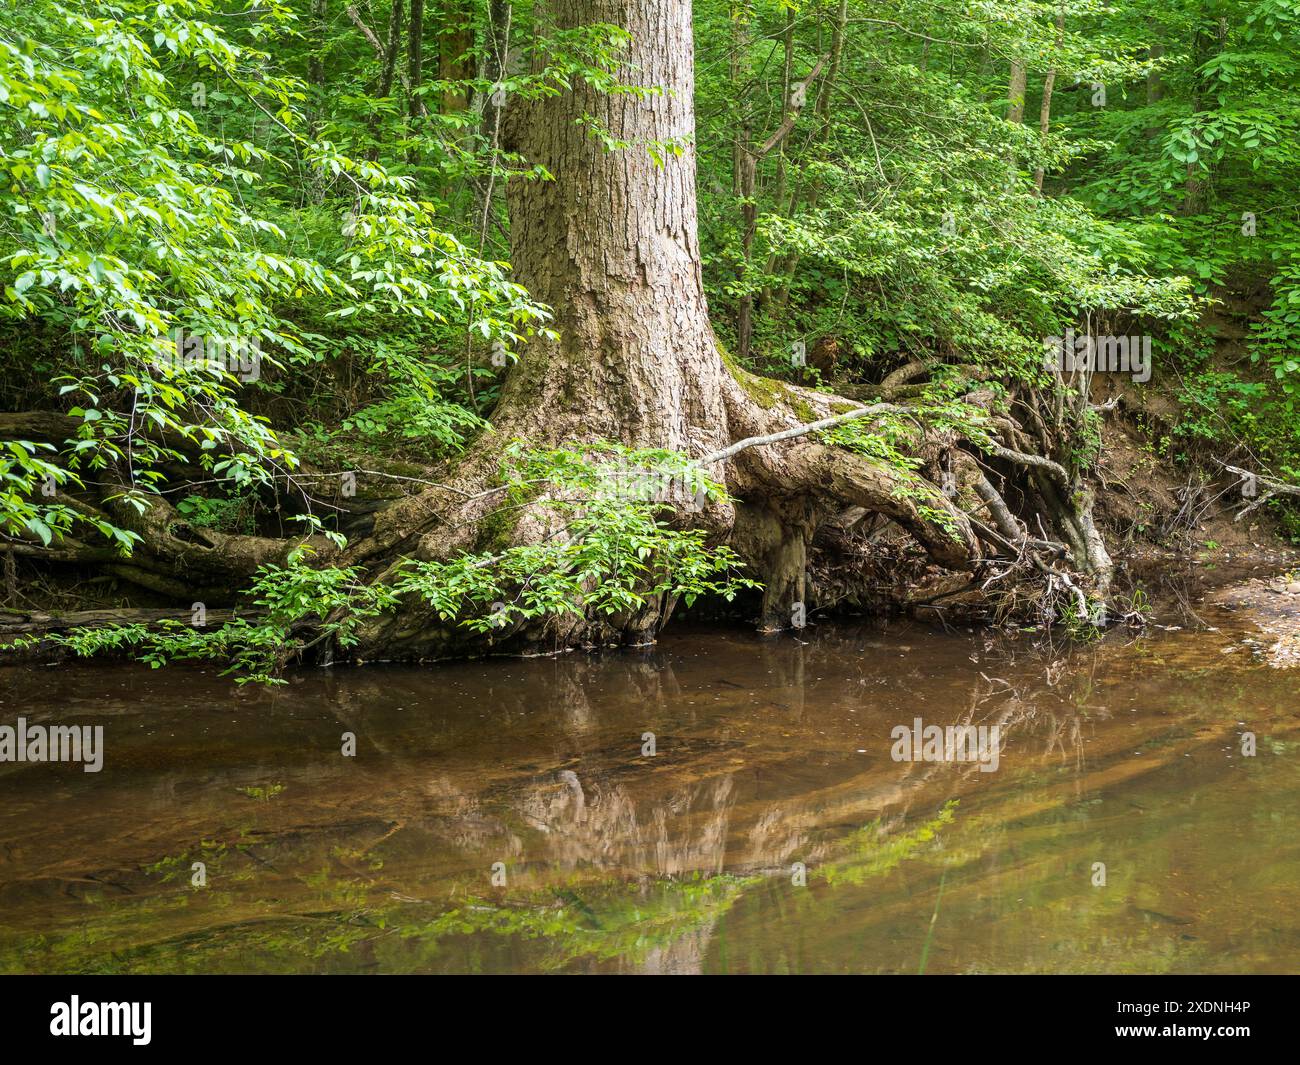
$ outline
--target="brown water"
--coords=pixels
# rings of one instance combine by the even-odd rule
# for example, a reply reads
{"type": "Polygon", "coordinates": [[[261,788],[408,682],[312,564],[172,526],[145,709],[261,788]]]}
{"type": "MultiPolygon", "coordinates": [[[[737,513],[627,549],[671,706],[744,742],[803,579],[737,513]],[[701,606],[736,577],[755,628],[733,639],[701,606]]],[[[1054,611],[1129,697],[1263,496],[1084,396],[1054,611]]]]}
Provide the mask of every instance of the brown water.
{"type": "Polygon", "coordinates": [[[106,757],[102,773],[67,764],[0,764],[0,972],[535,972],[1300,972],[1300,678],[1251,658],[1248,626],[1227,616],[1204,615],[1219,631],[1158,632],[1054,652],[1022,639],[903,626],[807,629],[803,641],[716,630],[671,634],[649,652],[298,674],[279,690],[240,689],[211,671],[80,664],[0,669],[0,723],[104,725],[106,757]],[[927,724],[1000,723],[1003,749],[995,773],[968,763],[894,762],[890,730],[919,716],[927,724]],[[345,731],[358,737],[355,758],[340,754],[345,731]],[[1255,733],[1258,754],[1242,756],[1242,732],[1255,733]],[[196,861],[206,864],[207,886],[192,885],[196,861]],[[642,755],[644,733],[654,733],[655,755],[642,755]]]}

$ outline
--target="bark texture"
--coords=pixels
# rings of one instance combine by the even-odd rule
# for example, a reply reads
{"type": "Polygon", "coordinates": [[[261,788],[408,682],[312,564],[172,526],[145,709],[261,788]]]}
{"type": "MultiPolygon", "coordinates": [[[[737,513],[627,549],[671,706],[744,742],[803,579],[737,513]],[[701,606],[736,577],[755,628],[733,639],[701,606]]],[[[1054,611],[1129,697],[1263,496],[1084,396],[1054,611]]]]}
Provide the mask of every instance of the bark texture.
{"type": "Polygon", "coordinates": [[[508,188],[515,276],[535,297],[555,308],[559,340],[529,344],[508,380],[496,423],[501,434],[541,439],[612,439],[643,447],[668,447],[699,455],[728,443],[723,401],[726,374],[716,351],[704,296],[697,235],[690,5],[686,3],[560,0],[550,10],[559,29],[598,21],[624,26],[634,37],[626,78],[649,93],[603,93],[579,82],[572,93],[527,102],[507,114],[507,147],[548,170],[554,181],[512,181],[508,188]],[[589,129],[589,118],[631,147],[612,151],[589,129]]]}

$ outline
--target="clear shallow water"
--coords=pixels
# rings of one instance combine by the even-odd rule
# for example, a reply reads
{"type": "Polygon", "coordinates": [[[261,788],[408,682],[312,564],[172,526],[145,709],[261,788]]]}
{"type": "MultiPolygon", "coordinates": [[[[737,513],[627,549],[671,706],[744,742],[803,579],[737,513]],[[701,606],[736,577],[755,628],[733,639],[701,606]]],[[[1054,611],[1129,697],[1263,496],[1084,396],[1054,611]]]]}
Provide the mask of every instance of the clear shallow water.
{"type": "Polygon", "coordinates": [[[1240,641],[1253,630],[1228,615],[1203,615],[1219,632],[1161,632],[1053,652],[1005,638],[903,625],[806,629],[803,642],[730,631],[670,632],[654,650],[603,655],[299,673],[278,690],[238,688],[212,671],[76,664],[0,669],[0,723],[104,725],[106,757],[100,774],[61,764],[0,764],[0,972],[1300,972],[1300,675],[1255,662],[1240,641]],[[968,764],[894,762],[890,731],[919,717],[927,724],[1001,724],[1002,752],[996,773],[968,764]],[[1258,755],[1242,757],[1240,733],[1255,732],[1258,755]],[[341,756],[342,733],[357,735],[357,757],[341,756]],[[193,862],[206,863],[207,887],[191,886],[193,862]],[[655,733],[656,755],[641,754],[646,732],[655,733]]]}

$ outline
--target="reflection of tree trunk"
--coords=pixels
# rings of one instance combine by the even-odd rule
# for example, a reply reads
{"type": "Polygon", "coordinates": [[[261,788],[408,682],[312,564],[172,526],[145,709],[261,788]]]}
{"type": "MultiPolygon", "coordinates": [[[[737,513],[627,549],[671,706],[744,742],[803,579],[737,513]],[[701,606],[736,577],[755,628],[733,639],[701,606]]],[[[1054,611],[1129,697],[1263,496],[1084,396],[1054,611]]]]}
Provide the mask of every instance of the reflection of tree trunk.
{"type": "Polygon", "coordinates": [[[556,692],[556,698],[550,699],[550,705],[560,707],[564,718],[566,728],[571,734],[582,735],[591,731],[599,722],[599,716],[593,709],[581,678],[566,676],[558,682],[562,689],[556,692]]]}
{"type": "Polygon", "coordinates": [[[709,948],[719,917],[714,916],[663,946],[655,946],[649,951],[641,964],[631,966],[625,970],[645,975],[702,975],[709,948]]]}
{"type": "Polygon", "coordinates": [[[763,661],[769,665],[774,680],[786,701],[780,708],[789,711],[790,723],[803,721],[806,707],[805,698],[805,646],[799,641],[783,641],[777,645],[763,648],[763,661]]]}
{"type": "Polygon", "coordinates": [[[674,877],[694,872],[718,875],[724,872],[730,814],[735,801],[734,780],[729,773],[694,788],[686,789],[666,802],[657,803],[652,812],[655,872],[660,876],[674,877]]]}

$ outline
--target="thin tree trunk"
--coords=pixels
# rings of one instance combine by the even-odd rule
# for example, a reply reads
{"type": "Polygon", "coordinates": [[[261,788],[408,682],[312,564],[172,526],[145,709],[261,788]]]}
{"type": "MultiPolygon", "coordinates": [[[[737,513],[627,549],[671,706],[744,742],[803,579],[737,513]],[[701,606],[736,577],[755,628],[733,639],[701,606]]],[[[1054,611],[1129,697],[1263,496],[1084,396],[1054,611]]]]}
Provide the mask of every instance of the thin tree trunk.
{"type": "Polygon", "coordinates": [[[1026,66],[1022,60],[1012,60],[1009,80],[1007,121],[1018,124],[1023,123],[1025,108],[1025,101],[1027,81],[1026,66]]]}
{"type": "MultiPolygon", "coordinates": [[[[1148,105],[1152,105],[1162,100],[1164,96],[1164,83],[1162,75],[1159,69],[1153,69],[1148,72],[1146,83],[1146,101],[1148,105]]],[[[1161,59],[1165,53],[1165,46],[1160,43],[1153,43],[1148,51],[1152,60],[1161,59]]]]}
{"type": "Polygon", "coordinates": [[[479,236],[479,253],[483,253],[487,240],[493,197],[497,182],[496,170],[498,165],[506,100],[498,88],[508,74],[513,7],[509,0],[489,0],[487,34],[479,76],[490,85],[474,102],[481,115],[480,132],[489,145],[487,181],[476,190],[475,211],[479,236]]]}
{"type": "MultiPolygon", "coordinates": [[[[1055,59],[1045,75],[1040,110],[1040,140],[1045,149],[1050,128],[1051,106],[1057,72],[1055,59]]],[[[1065,11],[1063,5],[1058,11],[1056,19],[1056,38],[1055,47],[1058,52],[1063,42],[1065,22],[1065,11]]],[[[1040,165],[1035,171],[1034,180],[1036,194],[1041,196],[1046,170],[1040,165]]]]}
{"type": "MultiPolygon", "coordinates": [[[[817,133],[824,137],[830,128],[829,109],[837,88],[843,52],[844,39],[848,21],[848,0],[840,0],[835,22],[832,32],[829,64],[826,76],[820,84],[814,113],[818,121],[817,133]]],[[[776,294],[765,294],[765,300],[770,299],[778,306],[783,305],[788,295],[790,282],[801,258],[798,253],[791,253],[782,260],[779,272],[785,281],[776,294]]],[[[816,209],[822,189],[821,180],[814,180],[809,187],[805,207],[809,211],[816,209]]],[[[795,213],[798,197],[797,193],[791,197],[788,212],[791,216],[795,213]]],[[[768,262],[768,273],[778,271],[774,256],[768,262]]]]}
{"type": "MultiPolygon", "coordinates": [[[[349,5],[346,9],[348,16],[372,45],[380,62],[380,73],[373,93],[376,97],[385,98],[391,93],[396,72],[404,13],[404,0],[393,0],[384,42],[380,42],[377,36],[362,20],[355,6],[349,5]]],[[[377,110],[369,119],[368,128],[371,139],[376,141],[380,122],[380,114],[377,110]]],[[[379,149],[377,143],[366,154],[372,160],[377,159],[379,149]]]]}
{"type": "Polygon", "coordinates": [[[482,119],[481,129],[486,139],[491,140],[493,130],[497,128],[497,117],[500,111],[494,99],[495,87],[503,81],[509,70],[510,42],[509,28],[513,19],[513,10],[510,0],[489,0],[486,33],[479,77],[489,84],[489,88],[475,99],[474,106],[481,113],[482,119]]]}
{"type": "MultiPolygon", "coordinates": [[[[1148,72],[1146,80],[1146,104],[1150,107],[1164,99],[1165,85],[1160,69],[1153,69],[1148,72]]],[[[1165,53],[1165,45],[1156,41],[1150,46],[1149,55],[1153,61],[1161,59],[1165,53]]],[[[1154,123],[1145,129],[1144,135],[1147,140],[1154,140],[1162,134],[1164,128],[1159,124],[1154,123]]],[[[1149,32],[1154,35],[1158,30],[1158,23],[1153,19],[1148,22],[1149,32]]]]}
{"type": "MultiPolygon", "coordinates": [[[[1208,85],[1201,69],[1215,53],[1221,52],[1226,43],[1228,31],[1226,19],[1216,19],[1216,28],[1213,35],[1208,31],[1202,10],[1201,16],[1196,25],[1192,49],[1192,110],[1194,116],[1205,114],[1214,109],[1208,85]]],[[[1212,168],[1208,162],[1200,160],[1187,164],[1182,214],[1195,215],[1206,207],[1207,187],[1212,175],[1212,168]]]]}
{"type": "MultiPolygon", "coordinates": [[[[797,11],[792,6],[788,14],[783,39],[784,55],[782,89],[782,99],[789,105],[791,95],[794,52],[794,30],[797,11]]],[[[786,212],[788,171],[785,150],[785,138],[781,139],[777,153],[775,181],[770,199],[773,213],[780,214],[786,212]]],[[[765,315],[773,297],[769,286],[766,282],[754,300],[754,316],[759,319],[765,315]]],[[[775,255],[770,252],[765,265],[765,274],[770,276],[775,266],[775,255]]]]}
{"type": "MultiPolygon", "coordinates": [[[[467,55],[473,46],[473,33],[472,12],[462,0],[446,0],[441,7],[438,35],[439,78],[450,83],[462,82],[473,74],[467,55]]],[[[469,96],[465,87],[453,84],[444,90],[439,105],[441,113],[448,114],[465,110],[469,105],[469,96]]],[[[489,2],[489,19],[495,17],[493,10],[494,4],[489,2]]]]}
{"type": "MultiPolygon", "coordinates": [[[[1011,62],[1008,90],[1008,104],[1006,120],[1017,125],[1023,124],[1027,76],[1025,64],[1018,59],[1011,62]]],[[[1017,155],[1014,148],[1008,148],[1007,160],[1013,167],[1017,165],[1017,155]]]]}
{"type": "Polygon", "coordinates": [[[422,84],[423,66],[424,12],[424,0],[410,0],[410,23],[408,33],[408,116],[413,120],[424,114],[424,106],[420,92],[422,84]]]}
{"type": "MultiPolygon", "coordinates": [[[[733,195],[741,206],[741,236],[742,258],[740,265],[740,280],[744,283],[750,266],[750,257],[757,211],[755,202],[757,165],[753,152],[752,110],[748,101],[743,98],[743,89],[748,73],[748,50],[750,46],[750,5],[744,0],[732,7],[732,54],[730,74],[732,89],[742,113],[733,142],[733,195]]],[[[748,359],[752,344],[754,300],[751,293],[745,292],[740,296],[737,311],[737,353],[742,360],[748,359]]]]}
{"type": "Polygon", "coordinates": [[[327,28],[329,0],[312,0],[311,15],[315,43],[309,61],[308,79],[314,85],[323,88],[325,84],[324,61],[324,51],[327,28]]]}

